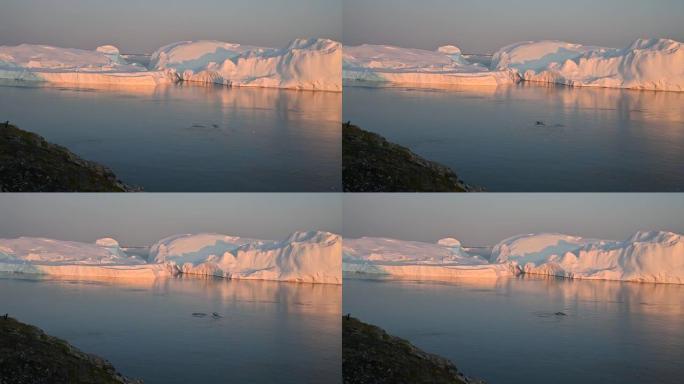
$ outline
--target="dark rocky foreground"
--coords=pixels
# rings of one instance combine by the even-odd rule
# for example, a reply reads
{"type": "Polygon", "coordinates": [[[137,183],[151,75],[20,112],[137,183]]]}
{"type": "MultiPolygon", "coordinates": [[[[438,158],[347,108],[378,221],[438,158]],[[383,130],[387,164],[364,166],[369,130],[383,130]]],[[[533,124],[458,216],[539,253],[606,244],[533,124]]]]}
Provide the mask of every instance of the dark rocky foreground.
{"type": "Polygon", "coordinates": [[[363,130],[349,123],[344,123],[343,128],[343,142],[342,146],[343,158],[343,186],[345,192],[467,192],[480,190],[461,181],[453,170],[443,165],[423,158],[415,154],[405,147],[389,142],[380,135],[363,130]]]}
{"type": "Polygon", "coordinates": [[[131,187],[119,181],[111,170],[97,163],[83,159],[61,146],[49,143],[39,135],[22,130],[8,123],[0,123],[0,191],[5,192],[116,192],[137,191],[141,188],[131,187]]]}
{"type": "Polygon", "coordinates": [[[97,356],[82,352],[65,341],[48,335],[38,328],[18,321],[10,317],[0,316],[0,384],[64,384],[68,383],[99,384],[120,384],[124,383],[141,384],[141,380],[131,380],[121,376],[109,362],[97,356]]]}
{"type": "Polygon", "coordinates": [[[343,321],[343,380],[345,384],[438,384],[447,383],[451,384],[484,383],[467,377],[460,373],[450,360],[422,351],[405,340],[388,334],[380,328],[360,321],[352,317],[344,316],[343,321]]]}

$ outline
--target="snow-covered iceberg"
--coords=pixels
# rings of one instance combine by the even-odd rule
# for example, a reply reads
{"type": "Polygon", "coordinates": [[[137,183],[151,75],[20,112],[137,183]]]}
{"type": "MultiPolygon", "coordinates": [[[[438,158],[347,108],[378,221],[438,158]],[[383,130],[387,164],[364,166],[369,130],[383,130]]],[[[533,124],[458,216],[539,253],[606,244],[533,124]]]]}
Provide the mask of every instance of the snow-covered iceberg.
{"type": "Polygon", "coordinates": [[[118,49],[113,46],[102,46],[93,51],[80,49],[62,48],[44,45],[23,44],[16,46],[0,46],[0,78],[13,80],[42,81],[57,83],[67,83],[80,85],[97,84],[126,85],[154,85],[171,82],[169,78],[161,71],[149,71],[146,67],[132,63],[128,63],[119,53],[118,49]]]}
{"type": "Polygon", "coordinates": [[[216,41],[189,41],[170,44],[159,49],[151,57],[150,70],[162,71],[181,80],[206,83],[214,83],[245,87],[268,87],[311,90],[342,91],[341,70],[342,49],[340,43],[327,39],[296,39],[284,48],[263,48],[216,41]]]}
{"type": "Polygon", "coordinates": [[[147,66],[127,60],[116,47],[109,45],[99,47],[95,50],[72,49],[41,45],[0,46],[0,79],[65,83],[80,85],[103,84],[133,86],[145,86],[186,81],[220,84],[245,87],[265,87],[309,90],[342,91],[341,66],[342,49],[340,44],[330,39],[296,39],[284,48],[263,48],[216,41],[186,41],[169,44],[153,53],[147,66]]]}
{"type": "Polygon", "coordinates": [[[309,231],[311,232],[296,232],[283,241],[274,241],[252,240],[229,236],[211,234],[185,235],[164,239],[151,247],[150,260],[170,267],[177,273],[218,276],[227,278],[309,282],[341,284],[341,238],[333,233],[309,231]]]}
{"type": "Polygon", "coordinates": [[[509,262],[516,262],[521,259],[537,262],[547,260],[549,256],[556,254],[563,254],[589,244],[602,242],[599,240],[593,239],[589,239],[557,233],[543,233],[539,234],[526,234],[514,236],[499,242],[492,250],[491,261],[502,263],[509,262]]]}
{"type": "Polygon", "coordinates": [[[29,273],[81,277],[130,278],[144,278],[167,277],[184,274],[208,275],[236,279],[269,280],[299,282],[341,284],[341,240],[339,236],[327,232],[312,231],[308,232],[296,232],[283,241],[266,241],[215,234],[178,235],[163,239],[151,246],[147,258],[129,254],[112,238],[99,239],[94,244],[38,238],[23,237],[15,239],[0,239],[0,272],[29,273]]]}
{"type": "Polygon", "coordinates": [[[684,236],[670,232],[639,232],[624,241],[599,240],[553,234],[535,234],[518,236],[502,241],[493,250],[492,259],[502,263],[506,263],[520,273],[540,274],[572,278],[684,284],[684,236]]]}
{"type": "Polygon", "coordinates": [[[160,240],[151,246],[148,259],[158,263],[171,263],[178,264],[203,262],[213,255],[222,255],[226,252],[233,251],[242,245],[252,242],[260,242],[254,239],[211,233],[202,233],[200,234],[182,234],[170,236],[160,240]]]}
{"type": "Polygon", "coordinates": [[[365,44],[358,46],[344,46],[343,51],[343,79],[348,82],[360,81],[375,83],[410,84],[416,86],[427,86],[431,87],[446,86],[474,86],[510,84],[519,79],[507,70],[490,70],[484,66],[468,62],[461,53],[460,49],[452,45],[440,47],[437,51],[404,48],[385,45],[375,45],[365,44]]]}
{"type": "Polygon", "coordinates": [[[14,239],[0,239],[0,271],[5,272],[28,273],[71,276],[78,277],[94,277],[115,278],[120,277],[133,278],[137,277],[144,278],[168,276],[169,272],[165,266],[150,264],[140,257],[127,255],[113,239],[100,239],[95,244],[56,240],[43,238],[22,237],[14,239]]]}
{"type": "Polygon", "coordinates": [[[436,244],[377,238],[344,239],[343,248],[343,268],[345,272],[353,272],[425,279],[436,279],[470,277],[496,277],[526,274],[538,274],[570,278],[684,284],[684,237],[679,233],[657,232],[639,232],[624,241],[592,239],[553,233],[532,234],[515,236],[502,241],[494,247],[488,260],[475,254],[471,249],[465,248],[455,239],[443,239],[436,244]]]}
{"type": "Polygon", "coordinates": [[[406,84],[435,87],[442,86],[500,85],[527,81],[562,84],[571,86],[621,88],[666,91],[684,91],[684,43],[668,39],[638,39],[626,48],[619,49],[584,45],[552,40],[530,41],[515,43],[502,48],[494,54],[489,66],[469,62],[457,47],[451,45],[441,47],[434,51],[378,45],[345,46],[343,54],[343,79],[352,85],[357,81],[372,83],[406,84]]]}
{"type": "Polygon", "coordinates": [[[619,88],[672,91],[684,91],[684,44],[670,39],[638,39],[627,47],[622,49],[587,46],[559,41],[533,41],[516,43],[502,48],[494,54],[490,69],[498,71],[511,70],[527,81],[563,84],[573,86],[619,88]]]}
{"type": "Polygon", "coordinates": [[[467,277],[488,278],[494,278],[513,274],[506,265],[491,264],[486,260],[476,255],[470,255],[463,249],[458,241],[452,238],[440,240],[437,244],[382,238],[365,237],[357,239],[344,239],[343,246],[343,271],[349,273],[356,273],[386,275],[398,277],[408,277],[420,279],[443,279],[467,277]]]}

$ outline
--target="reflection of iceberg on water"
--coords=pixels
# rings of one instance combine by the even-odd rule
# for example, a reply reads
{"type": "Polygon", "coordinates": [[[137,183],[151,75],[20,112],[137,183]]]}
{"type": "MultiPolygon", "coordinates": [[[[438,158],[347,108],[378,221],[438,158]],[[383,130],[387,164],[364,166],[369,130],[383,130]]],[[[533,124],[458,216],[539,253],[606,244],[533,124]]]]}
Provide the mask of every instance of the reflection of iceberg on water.
{"type": "Polygon", "coordinates": [[[684,284],[684,236],[670,232],[638,232],[625,241],[597,240],[559,234],[536,234],[516,236],[502,241],[493,248],[488,259],[479,256],[453,239],[447,239],[434,244],[375,238],[345,239],[343,249],[343,268],[345,272],[411,277],[428,280],[444,278],[481,277],[492,278],[525,274],[532,274],[585,279],[684,284]]]}
{"type": "Polygon", "coordinates": [[[283,241],[265,241],[213,234],[183,235],[168,237],[151,246],[148,258],[137,256],[123,250],[114,239],[101,239],[93,244],[37,238],[0,239],[0,271],[7,272],[58,275],[79,277],[122,278],[153,278],[186,274],[216,276],[234,279],[267,280],[298,282],[341,284],[341,240],[339,236],[327,232],[311,231],[307,232],[296,232],[283,241]]]}

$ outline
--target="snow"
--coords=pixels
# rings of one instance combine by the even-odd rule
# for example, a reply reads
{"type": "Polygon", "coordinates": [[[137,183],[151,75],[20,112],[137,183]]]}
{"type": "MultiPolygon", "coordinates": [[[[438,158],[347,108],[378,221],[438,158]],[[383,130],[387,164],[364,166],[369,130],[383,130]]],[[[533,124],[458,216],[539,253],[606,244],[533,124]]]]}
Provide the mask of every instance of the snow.
{"type": "Polygon", "coordinates": [[[440,86],[474,86],[508,84],[515,82],[518,78],[512,75],[510,71],[491,71],[484,66],[468,62],[462,55],[459,49],[453,45],[440,47],[437,51],[396,47],[397,46],[364,44],[357,46],[345,46],[343,54],[343,80],[348,81],[360,81],[376,83],[411,84],[417,86],[435,87],[440,86]]]}
{"type": "Polygon", "coordinates": [[[481,257],[467,254],[453,238],[436,244],[383,238],[364,237],[359,239],[345,239],[343,245],[343,272],[388,275],[399,277],[410,277],[422,279],[435,279],[469,277],[484,277],[493,278],[512,274],[507,266],[490,264],[481,257]]]}
{"type": "Polygon", "coordinates": [[[121,248],[119,244],[115,239],[111,238],[103,238],[96,240],[95,245],[105,248],[111,253],[120,257],[126,257],[125,252],[121,248]]]}
{"type": "Polygon", "coordinates": [[[171,81],[162,73],[149,71],[145,67],[128,63],[118,54],[118,49],[112,46],[103,46],[94,51],[66,48],[61,48],[44,45],[23,44],[16,46],[0,46],[0,78],[15,80],[40,81],[59,83],[84,84],[141,85],[156,85],[171,81]]]}
{"type": "Polygon", "coordinates": [[[165,263],[178,273],[201,275],[210,275],[236,279],[251,279],[341,284],[341,238],[331,233],[310,231],[312,232],[296,232],[283,241],[274,241],[252,240],[215,234],[183,235],[162,240],[151,248],[150,259],[158,263],[165,263]]]}
{"type": "Polygon", "coordinates": [[[553,63],[562,62],[577,57],[582,54],[595,50],[606,50],[603,48],[573,44],[555,40],[542,40],[540,41],[528,41],[515,43],[504,47],[497,51],[492,57],[491,68],[501,70],[514,69],[523,73],[527,70],[532,70],[536,71],[544,69],[553,63]]]}
{"type": "Polygon", "coordinates": [[[453,45],[444,45],[446,46],[442,46],[437,49],[437,52],[448,55],[458,55],[462,54],[461,49],[453,45]]]}
{"type": "Polygon", "coordinates": [[[545,233],[541,234],[527,234],[515,236],[504,240],[493,247],[491,260],[502,263],[524,259],[530,261],[539,261],[546,260],[550,255],[557,254],[561,254],[595,242],[600,242],[600,240],[588,239],[556,233],[545,233]]]}
{"type": "Polygon", "coordinates": [[[574,237],[560,238],[556,235],[543,234],[522,236],[505,240],[494,248],[493,257],[502,262],[506,262],[520,273],[549,275],[572,278],[684,284],[684,236],[670,232],[653,231],[651,232],[638,232],[628,239],[623,241],[597,240],[574,237]]]}
{"type": "Polygon", "coordinates": [[[554,233],[528,234],[508,238],[493,247],[488,261],[483,257],[462,247],[456,238],[442,239],[436,244],[380,238],[345,239],[343,247],[343,270],[348,273],[378,274],[429,280],[434,279],[473,277],[480,278],[493,278],[526,274],[537,274],[580,279],[593,279],[641,282],[684,284],[684,236],[670,232],[654,231],[637,233],[623,241],[593,239],[554,233]]]}
{"type": "Polygon", "coordinates": [[[343,77],[351,86],[356,82],[402,84],[431,87],[462,85],[487,85],[494,86],[525,81],[562,84],[571,86],[621,88],[666,91],[684,91],[684,43],[668,39],[638,39],[625,48],[619,49],[577,44],[554,40],[527,41],[515,43],[502,48],[493,55],[489,68],[467,60],[458,47],[451,45],[442,46],[435,51],[405,48],[386,45],[364,45],[344,47],[343,60],[343,77]]]}
{"type": "Polygon", "coordinates": [[[379,238],[366,237],[358,239],[345,239],[343,247],[344,260],[358,260],[392,262],[409,262],[423,264],[438,264],[453,263],[468,264],[479,263],[483,261],[478,258],[473,258],[460,249],[460,245],[455,246],[453,241],[446,241],[450,244],[435,244],[411,241],[405,241],[386,238],[379,238]]]}
{"type": "Polygon", "coordinates": [[[107,55],[116,56],[120,55],[120,50],[116,47],[112,45],[104,45],[96,48],[96,52],[99,52],[107,55]]]}
{"type": "Polygon", "coordinates": [[[177,264],[192,263],[198,262],[204,260],[213,255],[221,255],[226,252],[232,251],[240,246],[256,240],[251,239],[212,233],[204,233],[200,234],[183,234],[170,236],[159,241],[151,246],[148,260],[159,263],[172,262],[177,264]]]}
{"type": "Polygon", "coordinates": [[[199,41],[185,41],[177,42],[161,47],[153,53],[150,59],[149,68],[157,68],[161,70],[174,70],[180,73],[187,71],[199,72],[207,67],[208,63],[221,63],[228,59],[235,58],[246,51],[259,49],[258,47],[254,47],[212,40],[201,40],[199,41]]]}
{"type": "Polygon", "coordinates": [[[668,39],[637,39],[628,47],[620,49],[586,46],[558,41],[532,41],[513,44],[500,49],[493,57],[491,65],[492,70],[511,70],[527,81],[564,84],[572,86],[622,88],[667,91],[684,91],[684,45],[680,42],[668,39]]]}
{"type": "Polygon", "coordinates": [[[119,248],[119,242],[112,238],[101,238],[97,240],[96,240],[95,244],[102,247],[115,248],[119,248]]]}
{"type": "Polygon", "coordinates": [[[309,90],[341,91],[341,45],[330,39],[296,39],[283,48],[263,48],[216,41],[185,41],[169,44],[157,50],[152,56],[148,67],[126,60],[115,46],[103,45],[94,50],[63,48],[41,45],[0,46],[0,79],[39,81],[85,85],[98,84],[148,86],[185,81],[220,84],[245,87],[264,87],[309,90]]]}
{"type": "Polygon", "coordinates": [[[0,272],[28,273],[71,276],[83,278],[95,277],[118,278],[147,278],[168,277],[184,274],[207,275],[236,279],[269,280],[296,282],[341,284],[341,238],[329,232],[310,231],[294,233],[283,241],[265,241],[211,233],[174,235],[161,240],[151,246],[147,259],[126,253],[115,239],[108,238],[98,239],[94,244],[39,238],[22,237],[15,239],[0,239],[0,272]]]}
{"type": "Polygon", "coordinates": [[[285,48],[263,48],[216,41],[190,41],[175,43],[162,47],[153,54],[150,63],[150,69],[164,72],[181,80],[206,83],[214,83],[245,87],[269,87],[295,89],[334,91],[341,91],[341,44],[327,39],[296,39],[285,48]]]}
{"type": "Polygon", "coordinates": [[[151,277],[164,276],[169,274],[165,267],[161,265],[148,265],[145,260],[135,256],[128,256],[116,245],[108,239],[101,239],[94,244],[64,241],[43,238],[21,237],[14,239],[0,239],[0,271],[5,272],[48,274],[55,275],[65,275],[79,277],[151,277]]]}

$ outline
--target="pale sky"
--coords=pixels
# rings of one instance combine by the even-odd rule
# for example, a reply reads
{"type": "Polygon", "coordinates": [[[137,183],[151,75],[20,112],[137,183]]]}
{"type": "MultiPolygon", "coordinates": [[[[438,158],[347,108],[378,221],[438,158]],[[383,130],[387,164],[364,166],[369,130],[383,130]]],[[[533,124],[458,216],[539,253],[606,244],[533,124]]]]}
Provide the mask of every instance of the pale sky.
{"type": "Polygon", "coordinates": [[[177,41],[201,39],[212,39],[239,43],[272,47],[280,47],[296,37],[323,37],[341,40],[341,0],[196,0],[192,1],[168,0],[3,0],[0,15],[0,45],[14,45],[22,43],[45,44],[73,48],[93,49],[100,45],[113,44],[125,53],[150,53],[162,46],[177,41]]]}
{"type": "Polygon", "coordinates": [[[170,193],[96,194],[20,194],[2,193],[0,197],[0,238],[35,236],[89,242],[101,237],[112,237],[127,245],[148,245],[168,235],[183,233],[213,232],[259,238],[278,240],[297,230],[325,230],[351,237],[372,236],[432,242],[445,237],[454,237],[471,246],[492,245],[507,237],[523,233],[556,232],[590,237],[623,240],[638,230],[667,230],[684,234],[684,194],[675,193],[667,194],[630,193],[624,194],[539,193],[519,194],[497,193],[462,194],[394,194],[282,193],[174,194],[170,193]]]}
{"type": "Polygon", "coordinates": [[[147,246],[169,235],[187,233],[212,232],[271,240],[280,240],[297,230],[323,230],[341,233],[341,197],[336,194],[281,193],[173,194],[169,193],[85,194],[19,194],[1,193],[0,198],[0,238],[10,238],[22,236],[44,237],[65,240],[92,242],[101,237],[113,237],[124,245],[147,246]]]}
{"type": "Polygon", "coordinates": [[[102,44],[114,44],[126,53],[150,53],[158,47],[175,41],[199,39],[214,39],[265,46],[280,46],[297,37],[328,37],[352,45],[364,43],[389,44],[419,48],[432,49],[445,44],[455,44],[468,53],[490,53],[505,45],[518,41],[540,39],[557,39],[580,43],[621,47],[640,37],[667,37],[684,42],[684,1],[678,0],[520,0],[513,2],[505,0],[197,0],[192,2],[177,0],[3,0],[0,16],[0,46],[30,43],[92,49],[102,44]]]}
{"type": "Polygon", "coordinates": [[[415,48],[434,49],[441,45],[452,44],[460,47],[465,53],[491,53],[504,46],[519,41],[546,39],[556,39],[580,43],[622,48],[638,37],[665,37],[684,42],[684,0],[453,0],[343,0],[343,44],[356,45],[363,43],[386,44],[415,48]]]}
{"type": "Polygon", "coordinates": [[[633,193],[623,194],[590,194],[570,193],[536,194],[479,193],[475,194],[345,194],[343,214],[343,236],[354,238],[363,236],[386,237],[407,240],[433,242],[445,237],[455,237],[467,245],[474,246],[493,245],[510,236],[527,233],[552,232],[616,240],[624,240],[639,230],[667,230],[684,234],[684,193],[663,194],[633,193]]]}

